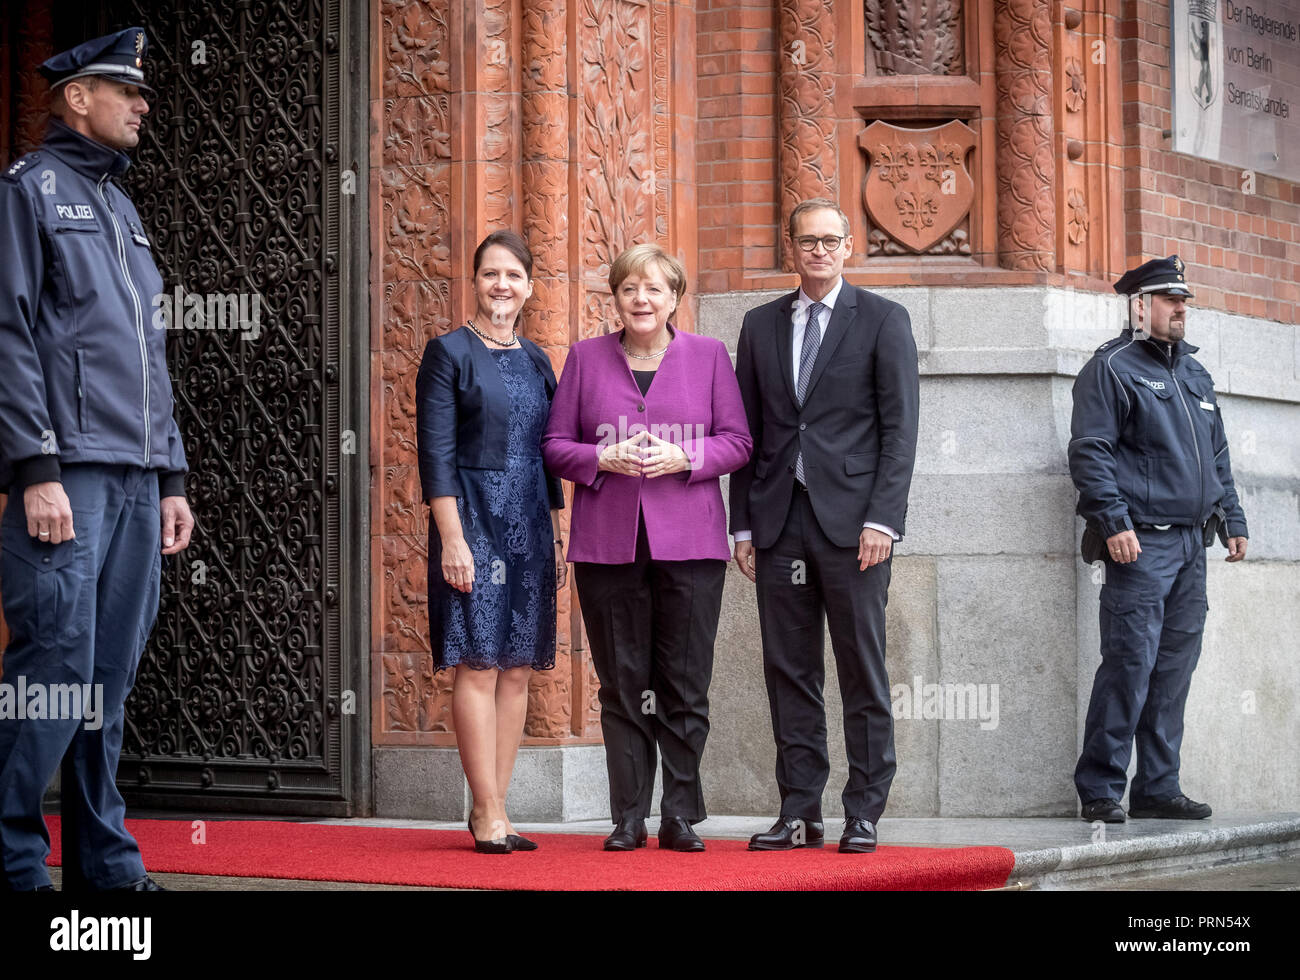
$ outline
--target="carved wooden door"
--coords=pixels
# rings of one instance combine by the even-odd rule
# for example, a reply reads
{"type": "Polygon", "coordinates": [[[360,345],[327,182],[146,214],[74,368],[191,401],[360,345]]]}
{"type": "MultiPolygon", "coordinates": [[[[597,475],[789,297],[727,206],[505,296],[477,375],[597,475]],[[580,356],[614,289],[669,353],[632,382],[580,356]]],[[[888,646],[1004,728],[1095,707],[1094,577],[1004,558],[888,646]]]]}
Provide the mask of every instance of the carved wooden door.
{"type": "Polygon", "coordinates": [[[142,805],[300,813],[351,813],[368,806],[368,699],[364,678],[367,595],[365,531],[365,203],[355,162],[364,150],[365,73],[347,67],[366,51],[365,12],[346,0],[256,0],[239,4],[113,0],[88,15],[86,36],[139,24],[149,36],[147,75],[156,91],[125,185],[140,211],[167,285],[155,308],[171,307],[168,352],[178,419],[190,465],[186,491],[198,522],[192,545],[180,557],[164,559],[161,610],[130,700],[118,782],[129,802],[142,805]]]}

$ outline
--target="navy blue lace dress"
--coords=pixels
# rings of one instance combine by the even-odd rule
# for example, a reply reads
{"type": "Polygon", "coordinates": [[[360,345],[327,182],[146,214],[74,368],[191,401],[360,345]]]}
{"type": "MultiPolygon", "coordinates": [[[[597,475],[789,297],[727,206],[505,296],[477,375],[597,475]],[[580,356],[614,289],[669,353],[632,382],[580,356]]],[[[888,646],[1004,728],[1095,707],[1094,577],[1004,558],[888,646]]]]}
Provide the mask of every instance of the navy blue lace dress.
{"type": "Polygon", "coordinates": [[[546,475],[540,453],[540,440],[546,426],[549,408],[544,379],[525,349],[491,350],[510,400],[505,470],[459,468],[462,495],[456,502],[463,532],[474,561],[474,585],[468,594],[455,589],[443,581],[432,562],[430,570],[430,601],[440,603],[442,635],[431,637],[435,668],[440,670],[462,664],[475,669],[529,667],[548,670],[555,665],[556,568],[546,475]]]}

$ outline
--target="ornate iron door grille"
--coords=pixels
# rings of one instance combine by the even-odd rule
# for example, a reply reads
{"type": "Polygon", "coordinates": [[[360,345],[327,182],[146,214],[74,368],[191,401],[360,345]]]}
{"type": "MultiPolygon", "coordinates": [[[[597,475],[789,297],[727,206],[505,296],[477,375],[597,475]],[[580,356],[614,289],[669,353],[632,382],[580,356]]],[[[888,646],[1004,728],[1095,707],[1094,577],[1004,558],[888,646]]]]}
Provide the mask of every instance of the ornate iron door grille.
{"type": "Polygon", "coordinates": [[[366,623],[365,451],[364,336],[350,337],[345,324],[365,324],[365,204],[356,162],[364,146],[364,4],[339,0],[246,0],[221,4],[114,0],[91,17],[104,32],[137,23],[149,34],[149,77],[157,93],[124,184],[142,213],[175,310],[167,344],[178,418],[191,469],[186,489],[198,523],[192,545],[178,558],[165,558],[160,613],[129,703],[118,786],[133,805],[345,815],[368,807],[368,702],[364,666],[366,623]],[[190,296],[242,299],[252,322],[217,323],[190,313],[190,296]],[[350,74],[362,91],[344,91],[350,74]]]}

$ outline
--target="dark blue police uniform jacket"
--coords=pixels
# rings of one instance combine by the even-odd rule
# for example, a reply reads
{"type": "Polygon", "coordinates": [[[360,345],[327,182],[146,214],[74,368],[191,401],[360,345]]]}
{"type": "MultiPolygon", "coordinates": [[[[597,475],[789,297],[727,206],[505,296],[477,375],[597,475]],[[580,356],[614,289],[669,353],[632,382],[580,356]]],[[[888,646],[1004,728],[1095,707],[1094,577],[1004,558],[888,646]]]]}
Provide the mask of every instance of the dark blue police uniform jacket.
{"type": "Polygon", "coordinates": [[[173,411],[173,400],[165,353],[165,331],[154,328],[152,312],[163,285],[137,210],[115,182],[131,163],[125,154],[87,138],[54,119],[42,147],[12,164],[0,179],[0,353],[5,378],[0,388],[0,489],[59,479],[62,465],[77,463],[126,464],[159,471],[161,496],[182,495],[187,462],[173,411]]]}
{"type": "Polygon", "coordinates": [[[1138,524],[1200,526],[1220,503],[1224,507],[1228,536],[1248,536],[1246,520],[1233,481],[1225,431],[1210,374],[1191,355],[1199,349],[1182,341],[1173,344],[1135,337],[1130,328],[1098,349],[1076,378],[1068,459],[1071,477],[1079,493],[1077,512],[1108,538],[1138,524]]]}

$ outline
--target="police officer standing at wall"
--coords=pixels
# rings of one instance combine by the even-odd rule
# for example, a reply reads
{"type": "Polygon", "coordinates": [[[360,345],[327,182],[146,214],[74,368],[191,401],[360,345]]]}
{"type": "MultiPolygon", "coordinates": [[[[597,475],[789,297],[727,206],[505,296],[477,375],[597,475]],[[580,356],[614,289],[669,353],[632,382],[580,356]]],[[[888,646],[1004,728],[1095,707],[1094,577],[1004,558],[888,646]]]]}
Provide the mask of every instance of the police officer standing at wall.
{"type": "Polygon", "coordinates": [[[1082,549],[1086,562],[1106,561],[1100,600],[1101,664],[1095,677],[1075,779],[1085,821],[1124,822],[1121,804],[1134,737],[1138,755],[1128,815],[1135,818],[1200,819],[1211,815],[1211,807],[1183,796],[1179,783],[1179,754],[1190,679],[1200,654],[1206,610],[1206,550],[1216,534],[1228,548],[1227,562],[1245,558],[1248,530],[1231,474],[1227,440],[1210,375],[1191,355],[1199,349],[1184,341],[1187,289],[1182,260],[1173,256],[1147,262],[1127,272],[1113,288],[1129,298],[1130,323],[1120,336],[1099,347],[1074,384],[1069,466],[1079,497],[1077,511],[1087,522],[1082,549]]]}
{"type": "Polygon", "coordinates": [[[0,488],[9,492],[0,532],[0,595],[11,638],[3,658],[4,684],[38,694],[56,685],[86,685],[80,718],[61,711],[0,716],[0,888],[48,891],[48,834],[41,812],[42,796],[66,750],[72,749],[61,788],[64,820],[74,822],[79,854],[64,854],[65,875],[95,890],[161,890],[146,874],[137,845],[124,826],[125,805],[114,783],[123,737],[124,705],[158,609],[161,554],[176,554],[188,545],[194,522],[183,493],[187,462],[176,422],[165,356],[165,333],[152,327],[150,311],[163,286],[139,214],[115,181],[127,170],[152,93],[144,84],[145,33],[135,27],[54,56],[41,67],[52,87],[51,124],[42,146],[0,174],[0,364],[0,488]],[[102,691],[97,720],[89,710],[102,691]]]}

